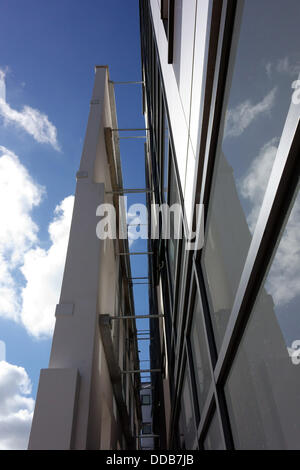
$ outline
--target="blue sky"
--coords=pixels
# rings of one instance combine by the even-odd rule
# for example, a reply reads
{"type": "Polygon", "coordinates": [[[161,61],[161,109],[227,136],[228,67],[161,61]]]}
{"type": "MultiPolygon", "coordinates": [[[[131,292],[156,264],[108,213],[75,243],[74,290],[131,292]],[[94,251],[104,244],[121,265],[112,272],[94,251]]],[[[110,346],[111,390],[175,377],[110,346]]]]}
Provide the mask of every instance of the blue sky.
{"type": "MultiPolygon", "coordinates": [[[[0,448],[17,448],[25,445],[33,403],[36,393],[40,368],[47,368],[51,344],[49,312],[55,311],[55,298],[60,280],[58,272],[62,268],[75,184],[75,174],[79,166],[94,78],[94,65],[108,65],[111,79],[115,81],[141,80],[138,0],[80,0],[25,0],[4,0],[1,4],[0,27],[0,98],[3,98],[0,117],[0,174],[1,215],[8,221],[0,226],[0,290],[3,295],[0,304],[0,340],[5,343],[7,367],[0,375],[0,394],[6,383],[11,383],[10,392],[15,399],[22,399],[29,419],[21,422],[12,410],[2,410],[3,427],[0,420],[0,448]],[[43,315],[48,316],[48,321],[43,323],[43,315]],[[3,89],[7,92],[4,100],[3,89]]],[[[140,86],[120,86],[115,87],[119,127],[144,127],[140,86]]],[[[142,141],[122,141],[121,148],[125,187],[144,187],[144,153],[142,141]]],[[[137,286],[136,291],[137,313],[144,313],[147,308],[144,301],[148,286],[137,286]]],[[[145,276],[147,269],[143,256],[133,260],[132,270],[135,275],[145,276]]],[[[128,202],[144,202],[144,196],[135,199],[131,196],[128,202]]],[[[143,358],[148,357],[144,347],[143,358]]]]}

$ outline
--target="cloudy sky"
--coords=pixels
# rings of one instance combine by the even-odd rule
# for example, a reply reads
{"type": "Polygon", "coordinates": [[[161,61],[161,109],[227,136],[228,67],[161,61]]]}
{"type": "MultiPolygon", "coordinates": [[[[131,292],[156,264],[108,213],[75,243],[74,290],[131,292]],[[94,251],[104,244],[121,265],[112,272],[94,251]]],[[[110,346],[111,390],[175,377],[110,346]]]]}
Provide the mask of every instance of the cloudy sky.
{"type": "MultiPolygon", "coordinates": [[[[40,370],[48,365],[56,304],[58,300],[72,211],[76,172],[79,165],[94,78],[94,65],[109,65],[111,80],[140,80],[140,64],[138,0],[25,0],[2,0],[0,10],[0,301],[0,449],[26,449],[40,370]]],[[[253,233],[291,99],[291,84],[299,75],[299,14],[284,16],[281,9],[282,1],[274,0],[257,1],[250,0],[245,3],[245,17],[249,21],[243,23],[229,99],[222,147],[225,155],[232,167],[239,196],[250,229],[253,233]]],[[[299,330],[298,311],[295,307],[300,301],[300,265],[299,240],[300,204],[298,199],[268,277],[267,290],[273,297],[277,316],[289,341],[299,330]]],[[[144,187],[144,153],[142,141],[122,141],[121,147],[124,175],[124,187],[144,187]]],[[[134,86],[116,90],[119,127],[143,127],[140,94],[134,86]]],[[[147,286],[135,286],[136,314],[146,314],[147,286]]],[[[139,256],[132,263],[132,276],[146,276],[143,258],[139,256]]],[[[144,202],[144,195],[128,196],[128,205],[144,202]]],[[[145,241],[139,240],[134,243],[135,251],[146,251],[145,241]]],[[[299,0],[289,0],[291,8],[299,9],[299,0]]],[[[147,351],[142,349],[141,359],[147,359],[147,351]]]]}
{"type": "MultiPolygon", "coordinates": [[[[76,172],[79,166],[94,78],[94,65],[109,65],[111,79],[117,81],[140,80],[139,20],[137,0],[88,0],[51,0],[5,0],[1,3],[0,26],[0,284],[0,449],[26,448],[38,382],[39,370],[48,366],[55,307],[59,295],[73,205],[76,172]]],[[[121,127],[143,127],[139,92],[134,87],[128,90],[117,89],[118,120],[121,127]]],[[[143,185],[144,170],[143,159],[140,166],[135,164],[133,177],[130,161],[124,176],[126,187],[135,187],[139,174],[143,185]]],[[[144,150],[133,143],[127,143],[131,157],[144,150]]],[[[142,264],[134,268],[141,275],[142,264]]],[[[141,286],[137,296],[137,304],[141,295],[141,286]]]]}

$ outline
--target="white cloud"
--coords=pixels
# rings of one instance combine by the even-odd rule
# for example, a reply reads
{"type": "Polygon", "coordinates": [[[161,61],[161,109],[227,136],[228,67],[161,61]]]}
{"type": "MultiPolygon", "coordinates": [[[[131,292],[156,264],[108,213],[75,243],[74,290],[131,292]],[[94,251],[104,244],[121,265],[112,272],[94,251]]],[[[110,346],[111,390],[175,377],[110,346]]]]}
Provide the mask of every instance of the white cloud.
{"type": "Polygon", "coordinates": [[[17,286],[12,274],[13,271],[23,260],[24,253],[34,245],[37,241],[37,236],[38,228],[32,219],[31,214],[34,207],[39,205],[42,199],[44,192],[44,188],[36,183],[31,177],[26,169],[20,162],[16,155],[4,147],[0,145],[0,316],[18,320],[19,310],[19,305],[17,293],[17,286]]]}
{"type": "Polygon", "coordinates": [[[281,306],[285,305],[298,296],[300,296],[300,243],[300,199],[299,196],[296,200],[281,240],[271,267],[266,286],[267,291],[272,295],[275,306],[281,306]]]}
{"type": "Polygon", "coordinates": [[[55,209],[55,216],[53,221],[49,226],[49,233],[51,241],[50,249],[46,250],[37,247],[28,251],[24,257],[24,263],[21,269],[26,281],[26,285],[22,290],[22,300],[21,321],[32,335],[39,337],[52,335],[55,319],[54,315],[55,307],[59,299],[59,295],[63,274],[71,220],[74,201],[74,196],[69,196],[62,201],[55,209]]]}
{"type": "Polygon", "coordinates": [[[60,149],[57,139],[57,129],[49,120],[47,116],[38,110],[25,105],[22,110],[18,111],[10,107],[10,106],[6,101],[5,71],[0,70],[0,116],[2,116],[5,124],[13,124],[24,130],[34,138],[38,143],[47,143],[53,146],[54,149],[59,151],[60,149]]]}
{"type": "Polygon", "coordinates": [[[6,101],[6,90],[5,77],[6,73],[5,71],[0,69],[0,99],[3,99],[1,100],[6,101]]]}
{"type": "Polygon", "coordinates": [[[292,77],[295,77],[299,75],[300,71],[300,64],[291,64],[290,61],[289,57],[285,57],[277,61],[276,67],[276,71],[279,73],[286,74],[292,77]]]}
{"type": "Polygon", "coordinates": [[[9,256],[9,261],[14,264],[22,259],[23,252],[32,246],[37,240],[38,227],[33,221],[31,217],[31,213],[34,207],[39,205],[45,192],[45,188],[36,183],[14,153],[0,145],[0,218],[1,222],[0,229],[0,253],[3,254],[4,246],[6,257],[9,256]]]}
{"type": "Polygon", "coordinates": [[[20,305],[18,297],[18,291],[16,283],[13,278],[11,273],[9,269],[9,263],[0,254],[0,315],[1,317],[17,321],[19,320],[20,305]]]}
{"type": "Polygon", "coordinates": [[[240,194],[246,199],[248,199],[252,206],[252,208],[247,218],[248,224],[251,231],[253,233],[261,206],[276,155],[277,152],[278,138],[274,138],[268,142],[261,148],[257,157],[253,161],[247,173],[239,184],[240,194]]]}
{"type": "MultiPolygon", "coordinates": [[[[300,232],[299,228],[300,224],[300,199],[298,195],[279,245],[268,276],[266,284],[266,289],[272,297],[276,307],[284,305],[288,303],[293,299],[300,295],[300,232]]],[[[249,170],[239,185],[241,195],[251,203],[251,209],[247,218],[250,230],[253,234],[265,193],[277,152],[278,138],[274,138],[261,148],[258,155],[253,161],[249,170]]]]}
{"type": "Polygon", "coordinates": [[[0,361],[5,361],[6,359],[6,345],[4,341],[0,340],[0,361]]]}
{"type": "Polygon", "coordinates": [[[5,361],[0,361],[0,450],[14,450],[27,448],[34,407],[34,400],[29,396],[31,393],[31,383],[27,373],[24,368],[13,365],[5,361]]]}
{"type": "Polygon", "coordinates": [[[20,162],[17,156],[4,147],[0,147],[0,291],[0,316],[23,324],[29,333],[37,337],[51,335],[53,329],[55,304],[58,300],[63,271],[72,212],[74,197],[70,196],[63,200],[55,210],[54,219],[49,226],[49,233],[51,244],[48,251],[39,247],[38,228],[32,217],[32,210],[41,203],[45,190],[33,180],[26,169],[20,162]],[[20,272],[24,276],[26,284],[22,289],[20,282],[20,272]]]}
{"type": "Polygon", "coordinates": [[[272,64],[273,63],[269,62],[265,64],[265,69],[268,77],[271,78],[272,74],[272,64]]]}
{"type": "Polygon", "coordinates": [[[291,59],[287,56],[286,57],[279,59],[273,63],[268,61],[265,65],[265,69],[268,77],[271,78],[274,74],[274,72],[281,74],[287,75],[291,77],[295,77],[295,78],[299,75],[300,71],[300,66],[299,62],[295,61],[294,63],[291,63],[291,59]]]}
{"type": "Polygon", "coordinates": [[[260,115],[268,113],[272,108],[275,102],[277,88],[275,87],[258,103],[253,105],[251,101],[247,100],[237,106],[233,109],[229,109],[226,114],[224,137],[236,137],[240,136],[253,121],[260,115]]]}

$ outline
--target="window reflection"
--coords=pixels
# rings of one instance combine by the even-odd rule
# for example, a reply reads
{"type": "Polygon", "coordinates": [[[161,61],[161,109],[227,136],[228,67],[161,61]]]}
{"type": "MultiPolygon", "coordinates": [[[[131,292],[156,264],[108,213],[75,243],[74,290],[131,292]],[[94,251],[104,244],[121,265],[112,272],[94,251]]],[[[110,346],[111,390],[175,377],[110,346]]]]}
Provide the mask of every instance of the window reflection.
{"type": "Polygon", "coordinates": [[[190,334],[190,341],[191,345],[194,369],[195,379],[197,387],[197,393],[200,410],[200,414],[204,405],[211,380],[209,365],[208,353],[206,345],[203,323],[202,317],[202,313],[198,296],[197,295],[194,308],[193,317],[190,334]]]}
{"type": "Polygon", "coordinates": [[[234,439],[237,448],[274,449],[300,449],[300,328],[299,314],[300,296],[300,197],[299,192],[274,258],[269,273],[255,305],[225,388],[234,439]]]}
{"type": "Polygon", "coordinates": [[[161,181],[162,187],[162,192],[164,200],[164,202],[167,202],[168,179],[168,174],[169,152],[169,133],[167,117],[165,111],[164,114],[163,135],[163,153],[161,169],[162,177],[161,181]]]}
{"type": "Polygon", "coordinates": [[[142,434],[151,434],[152,432],[152,424],[150,423],[142,423],[142,434]]]}
{"type": "MultiPolygon", "coordinates": [[[[176,219],[173,212],[171,212],[170,217],[170,238],[167,243],[168,249],[168,256],[170,269],[171,281],[174,287],[175,276],[176,260],[177,247],[179,240],[179,228],[176,223],[176,219]]],[[[170,164],[169,177],[169,206],[171,207],[173,204],[180,203],[180,200],[175,173],[174,162],[171,160],[170,164]]]]}
{"type": "Polygon", "coordinates": [[[150,393],[149,395],[145,395],[145,394],[141,396],[141,404],[144,405],[150,405],[151,403],[151,397],[150,393]]]}
{"type": "Polygon", "coordinates": [[[192,400],[192,395],[190,385],[188,381],[188,375],[186,369],[185,373],[182,390],[181,405],[181,410],[179,418],[179,429],[180,449],[192,449],[193,447],[196,431],[194,421],[194,416],[192,400]]]}
{"type": "Polygon", "coordinates": [[[224,450],[224,448],[217,415],[215,411],[209,427],[204,443],[204,449],[207,450],[224,450]]]}
{"type": "Polygon", "coordinates": [[[203,262],[217,347],[220,348],[244,265],[274,162],[278,146],[291,101],[292,91],[291,84],[297,77],[300,70],[300,57],[298,49],[300,2],[296,0],[290,0],[288,9],[282,0],[247,0],[239,3],[240,30],[235,57],[232,53],[230,70],[233,70],[230,82],[228,98],[216,161],[215,174],[211,199],[209,206],[206,241],[203,257],[203,262]],[[283,34],[286,29],[288,35],[283,34]],[[279,29],[282,34],[278,35],[279,29]]]}

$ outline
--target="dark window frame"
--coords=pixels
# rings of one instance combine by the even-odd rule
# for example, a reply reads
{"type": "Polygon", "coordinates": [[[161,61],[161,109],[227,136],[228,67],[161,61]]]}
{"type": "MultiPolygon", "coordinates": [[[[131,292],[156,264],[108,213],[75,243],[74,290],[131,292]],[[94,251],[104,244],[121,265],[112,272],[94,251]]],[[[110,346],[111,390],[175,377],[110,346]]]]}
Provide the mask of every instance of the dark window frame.
{"type": "Polygon", "coordinates": [[[174,45],[174,26],[175,4],[175,0],[161,0],[161,17],[168,42],[168,63],[171,64],[173,63],[174,45]]]}

